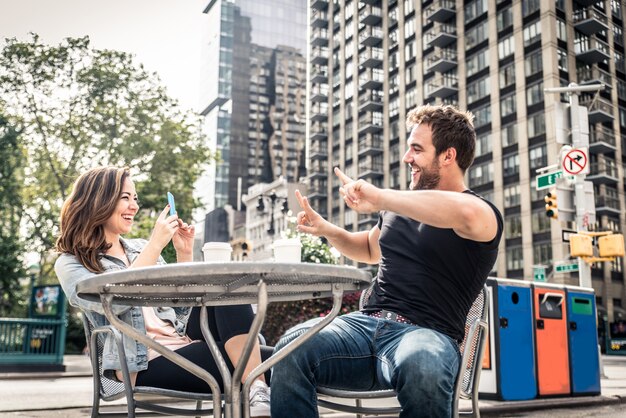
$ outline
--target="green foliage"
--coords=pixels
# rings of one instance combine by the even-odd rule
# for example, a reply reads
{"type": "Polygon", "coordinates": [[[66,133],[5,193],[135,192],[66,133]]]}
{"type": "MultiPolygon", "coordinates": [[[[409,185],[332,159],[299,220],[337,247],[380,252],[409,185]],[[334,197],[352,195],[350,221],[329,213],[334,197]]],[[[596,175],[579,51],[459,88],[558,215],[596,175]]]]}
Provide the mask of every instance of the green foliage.
{"type": "Polygon", "coordinates": [[[179,109],[177,103],[167,95],[157,76],[134,63],[132,55],[116,51],[91,49],[88,37],[66,39],[58,45],[46,45],[33,33],[28,41],[7,40],[0,54],[0,106],[4,107],[8,120],[20,131],[26,153],[22,191],[23,213],[22,225],[27,232],[27,250],[41,254],[42,275],[45,282],[55,281],[52,269],[54,258],[49,254],[58,232],[58,217],[63,200],[69,195],[72,182],[81,172],[98,165],[130,166],[139,195],[142,209],[137,219],[141,227],[136,234],[148,239],[155,218],[166,205],[166,192],[171,191],[176,197],[179,214],[183,219],[190,219],[192,210],[200,204],[192,197],[193,185],[201,173],[201,167],[214,159],[201,132],[199,118],[179,109]]]}
{"type": "Polygon", "coordinates": [[[19,132],[9,122],[0,110],[0,148],[2,156],[0,160],[0,317],[18,317],[24,315],[26,295],[19,284],[19,279],[26,277],[23,265],[22,256],[24,252],[24,246],[19,234],[19,229],[21,214],[21,191],[23,179],[23,172],[24,154],[19,139],[19,132]]]}
{"type": "MultiPolygon", "coordinates": [[[[327,298],[293,302],[273,303],[268,306],[266,320],[262,332],[269,345],[275,345],[279,338],[290,328],[311,318],[322,317],[328,314],[332,307],[332,298],[327,298]]],[[[325,264],[337,264],[337,259],[332,253],[328,244],[319,238],[308,234],[291,234],[299,237],[302,244],[302,262],[325,264]]],[[[340,314],[348,313],[358,309],[360,292],[344,295],[340,314]]]]}

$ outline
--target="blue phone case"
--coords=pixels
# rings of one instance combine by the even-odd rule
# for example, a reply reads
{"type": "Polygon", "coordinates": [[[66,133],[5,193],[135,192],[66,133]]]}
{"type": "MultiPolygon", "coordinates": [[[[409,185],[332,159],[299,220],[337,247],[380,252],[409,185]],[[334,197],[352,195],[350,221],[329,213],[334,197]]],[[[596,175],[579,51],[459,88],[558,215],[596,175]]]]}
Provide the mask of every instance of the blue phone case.
{"type": "Polygon", "coordinates": [[[170,192],[167,192],[167,195],[168,203],[170,207],[169,213],[170,215],[174,215],[176,212],[175,202],[174,197],[170,192]]]}

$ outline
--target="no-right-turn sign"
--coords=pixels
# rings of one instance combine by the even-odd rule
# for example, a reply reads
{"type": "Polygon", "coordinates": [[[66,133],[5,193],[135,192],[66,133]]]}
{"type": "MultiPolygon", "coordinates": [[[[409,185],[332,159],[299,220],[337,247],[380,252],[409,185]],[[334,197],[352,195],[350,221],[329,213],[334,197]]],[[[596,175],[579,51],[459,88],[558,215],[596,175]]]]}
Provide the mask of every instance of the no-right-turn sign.
{"type": "Polygon", "coordinates": [[[588,153],[587,148],[576,148],[568,151],[564,156],[561,165],[563,170],[568,174],[573,175],[588,174],[589,172],[588,153]]]}

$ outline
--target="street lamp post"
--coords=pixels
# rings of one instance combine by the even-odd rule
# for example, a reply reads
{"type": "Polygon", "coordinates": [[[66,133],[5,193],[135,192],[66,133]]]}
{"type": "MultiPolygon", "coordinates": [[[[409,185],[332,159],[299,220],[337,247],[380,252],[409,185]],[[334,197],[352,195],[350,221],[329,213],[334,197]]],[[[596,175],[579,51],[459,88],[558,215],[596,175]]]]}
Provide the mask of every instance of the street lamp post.
{"type": "Polygon", "coordinates": [[[288,201],[286,197],[278,197],[274,190],[269,195],[265,194],[261,194],[258,199],[258,203],[256,208],[259,214],[265,213],[265,205],[264,200],[265,198],[269,199],[270,206],[269,210],[270,218],[270,225],[267,232],[272,237],[275,233],[275,227],[274,210],[275,206],[278,201],[282,201],[281,213],[286,214],[289,210],[288,205],[288,201]]]}

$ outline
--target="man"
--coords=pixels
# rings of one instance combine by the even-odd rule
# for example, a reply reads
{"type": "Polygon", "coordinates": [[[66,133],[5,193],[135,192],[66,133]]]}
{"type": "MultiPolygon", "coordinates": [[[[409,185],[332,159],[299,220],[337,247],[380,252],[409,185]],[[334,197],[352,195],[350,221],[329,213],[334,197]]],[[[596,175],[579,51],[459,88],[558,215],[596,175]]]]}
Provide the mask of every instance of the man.
{"type": "MultiPolygon", "coordinates": [[[[494,264],[502,231],[502,217],[493,205],[469,191],[464,183],[464,173],[473,161],[476,137],[472,122],[472,115],[449,106],[421,106],[407,115],[407,128],[412,128],[403,160],[411,169],[410,191],[380,189],[362,180],[353,181],[336,167],[335,173],[343,183],[340,192],[349,207],[361,213],[381,212],[378,224],[369,231],[351,233],[326,221],[310,207],[307,198],[296,192],[303,211],[298,214],[298,231],[324,237],[344,255],[356,261],[380,265],[371,295],[361,311],[338,317],[328,326],[274,368],[272,378],[272,417],[317,417],[316,390],[317,385],[357,390],[395,389],[402,408],[401,417],[446,417],[451,415],[454,387],[460,361],[458,343],[463,339],[466,316],[494,264]]],[[[277,351],[312,324],[313,320],[290,329],[277,345],[277,351]]]]}

